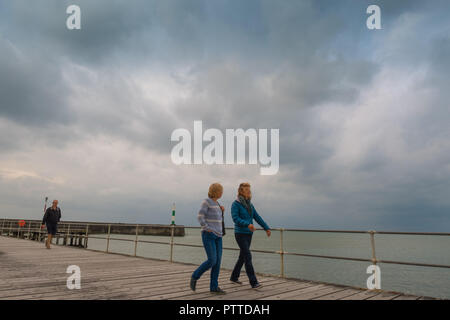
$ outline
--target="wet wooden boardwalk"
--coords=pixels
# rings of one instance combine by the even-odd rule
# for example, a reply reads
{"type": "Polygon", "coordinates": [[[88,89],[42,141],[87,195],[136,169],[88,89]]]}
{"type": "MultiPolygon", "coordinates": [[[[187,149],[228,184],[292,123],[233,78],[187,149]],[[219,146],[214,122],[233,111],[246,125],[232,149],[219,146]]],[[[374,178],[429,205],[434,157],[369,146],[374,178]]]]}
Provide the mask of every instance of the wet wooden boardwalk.
{"type": "Polygon", "coordinates": [[[185,264],[99,252],[62,246],[52,246],[51,250],[45,249],[44,243],[0,236],[0,299],[43,299],[47,300],[66,299],[176,299],[180,300],[211,299],[231,299],[235,300],[278,299],[300,300],[313,299],[349,300],[356,299],[386,300],[397,299],[423,299],[423,297],[405,295],[398,293],[374,291],[308,281],[282,279],[274,276],[258,276],[263,287],[259,289],[251,289],[247,281],[244,269],[242,273],[243,286],[229,282],[230,270],[222,270],[218,284],[228,293],[220,296],[209,293],[209,271],[197,282],[197,292],[192,292],[189,287],[189,279],[196,266],[185,264]],[[66,283],[69,276],[66,272],[68,265],[78,265],[81,270],[81,289],[68,290],[66,283]]]}

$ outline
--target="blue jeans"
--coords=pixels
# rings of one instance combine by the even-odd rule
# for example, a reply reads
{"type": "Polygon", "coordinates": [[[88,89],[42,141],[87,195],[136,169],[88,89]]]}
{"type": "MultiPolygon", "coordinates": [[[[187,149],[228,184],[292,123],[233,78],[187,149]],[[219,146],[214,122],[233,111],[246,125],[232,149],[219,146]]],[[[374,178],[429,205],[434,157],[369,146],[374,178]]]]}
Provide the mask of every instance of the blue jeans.
{"type": "Polygon", "coordinates": [[[202,231],[202,240],[207,256],[207,260],[204,262],[193,272],[192,276],[196,281],[200,278],[202,274],[211,268],[210,290],[215,291],[218,287],[218,280],[220,269],[221,260],[222,254],[222,237],[220,237],[211,232],[202,231]]]}
{"type": "Polygon", "coordinates": [[[252,234],[235,233],[235,238],[240,249],[240,254],[231,275],[231,280],[234,281],[238,280],[243,265],[245,264],[245,268],[249,281],[252,286],[258,282],[255,273],[252,263],[252,258],[250,248],[252,238],[252,234]]]}

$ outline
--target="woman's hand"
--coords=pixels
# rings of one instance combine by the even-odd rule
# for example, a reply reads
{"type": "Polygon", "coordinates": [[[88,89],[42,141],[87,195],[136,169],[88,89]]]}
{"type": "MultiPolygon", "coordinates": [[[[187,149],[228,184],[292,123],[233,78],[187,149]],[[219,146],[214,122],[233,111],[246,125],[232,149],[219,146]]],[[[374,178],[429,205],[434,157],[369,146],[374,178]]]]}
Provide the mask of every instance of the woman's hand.
{"type": "Polygon", "coordinates": [[[256,231],[256,229],[254,225],[253,224],[249,224],[248,227],[252,232],[256,231]]]}
{"type": "Polygon", "coordinates": [[[220,206],[220,207],[223,213],[225,210],[224,206],[220,206]]]}
{"type": "Polygon", "coordinates": [[[271,230],[267,229],[269,230],[266,230],[266,233],[269,238],[271,234],[271,230]]]}

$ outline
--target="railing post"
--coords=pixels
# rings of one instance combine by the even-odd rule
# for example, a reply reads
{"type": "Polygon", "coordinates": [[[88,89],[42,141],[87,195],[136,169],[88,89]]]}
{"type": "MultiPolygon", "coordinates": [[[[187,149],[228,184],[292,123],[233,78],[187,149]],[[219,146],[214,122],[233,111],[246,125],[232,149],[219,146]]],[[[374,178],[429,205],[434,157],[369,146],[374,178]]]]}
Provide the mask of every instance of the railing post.
{"type": "Polygon", "coordinates": [[[89,224],[87,224],[86,227],[85,235],[84,248],[87,248],[88,240],[88,236],[89,224]]]}
{"type": "Polygon", "coordinates": [[[135,239],[134,243],[135,241],[134,252],[134,256],[136,257],[137,252],[138,236],[138,227],[139,227],[137,223],[136,226],[136,235],[135,239]]]}
{"type": "Polygon", "coordinates": [[[280,231],[280,276],[283,277],[285,276],[284,271],[284,249],[283,232],[284,228],[281,228],[280,231]]]}
{"type": "Polygon", "coordinates": [[[71,226],[69,222],[68,225],[66,235],[66,243],[64,244],[68,245],[68,242],[70,230],[70,226],[71,226]]]}
{"type": "Polygon", "coordinates": [[[170,261],[172,264],[173,260],[173,254],[174,238],[174,229],[175,225],[173,224],[171,224],[171,232],[170,249],[170,261]]]}
{"type": "Polygon", "coordinates": [[[375,243],[374,234],[377,232],[372,230],[370,232],[369,230],[371,244],[372,254],[372,262],[375,266],[377,262],[376,256],[375,245],[375,243]]]}
{"type": "Polygon", "coordinates": [[[106,251],[108,254],[109,250],[110,234],[111,227],[110,223],[109,225],[108,223],[108,227],[107,242],[106,251]]]}
{"type": "Polygon", "coordinates": [[[31,226],[31,222],[28,222],[28,231],[27,240],[30,240],[30,234],[31,226]]]}
{"type": "Polygon", "coordinates": [[[3,235],[5,220],[6,222],[6,218],[4,218],[2,224],[1,234],[0,235],[3,235]]]}
{"type": "Polygon", "coordinates": [[[10,221],[9,232],[8,230],[8,235],[10,238],[11,235],[12,221],[10,221]]]}

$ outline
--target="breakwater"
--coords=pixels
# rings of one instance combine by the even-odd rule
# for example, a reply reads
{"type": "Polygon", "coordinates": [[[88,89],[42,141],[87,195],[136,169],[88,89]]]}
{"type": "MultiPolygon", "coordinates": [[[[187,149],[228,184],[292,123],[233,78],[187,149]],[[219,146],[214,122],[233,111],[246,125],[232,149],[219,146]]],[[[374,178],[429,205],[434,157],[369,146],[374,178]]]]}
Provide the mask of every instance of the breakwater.
{"type": "MultiPolygon", "coordinates": [[[[76,232],[92,234],[120,234],[133,235],[137,234],[142,235],[171,236],[172,230],[173,229],[173,236],[178,237],[183,237],[185,234],[184,226],[180,225],[176,225],[173,227],[171,225],[151,224],[139,224],[117,223],[95,222],[71,221],[61,221],[58,225],[58,231],[62,233],[69,233],[76,232]]],[[[4,232],[10,230],[15,233],[20,232],[25,232],[29,230],[38,229],[41,227],[41,220],[23,219],[6,219],[0,220],[1,227],[4,232]]]]}

